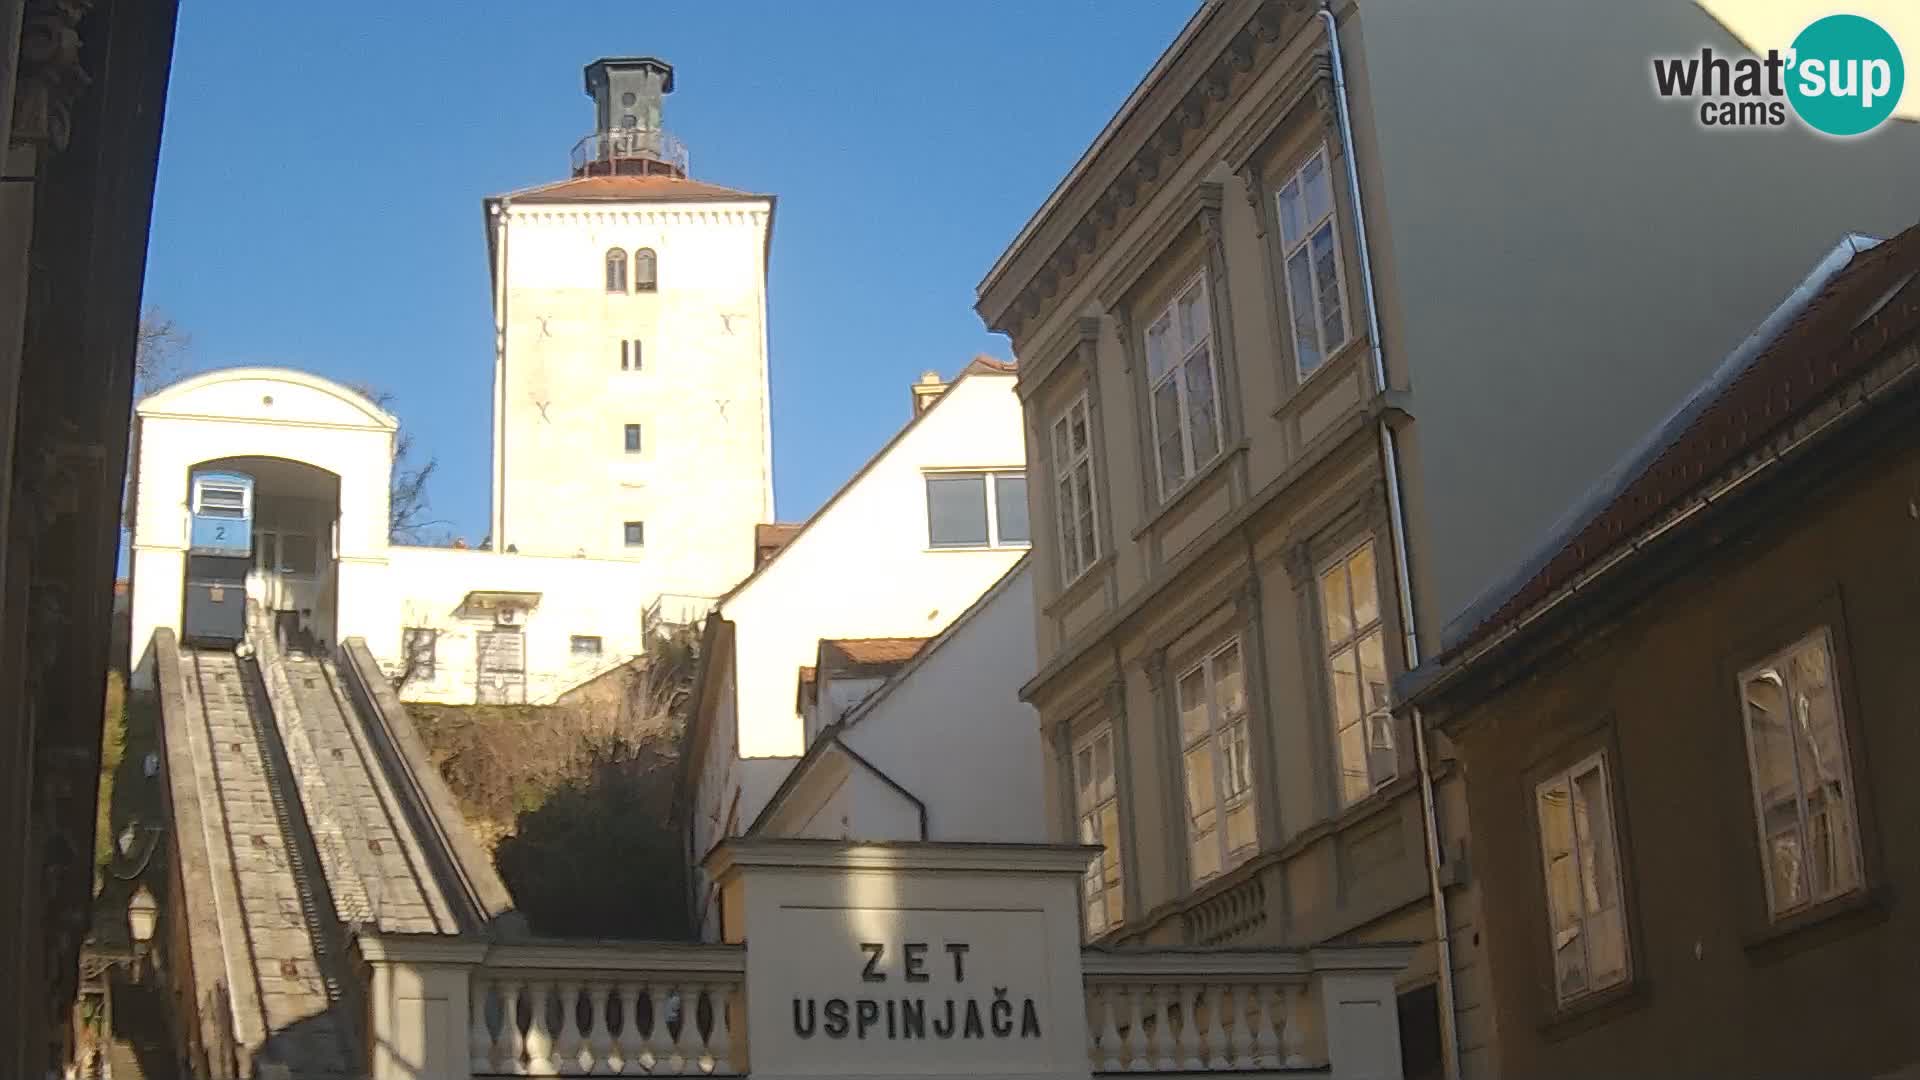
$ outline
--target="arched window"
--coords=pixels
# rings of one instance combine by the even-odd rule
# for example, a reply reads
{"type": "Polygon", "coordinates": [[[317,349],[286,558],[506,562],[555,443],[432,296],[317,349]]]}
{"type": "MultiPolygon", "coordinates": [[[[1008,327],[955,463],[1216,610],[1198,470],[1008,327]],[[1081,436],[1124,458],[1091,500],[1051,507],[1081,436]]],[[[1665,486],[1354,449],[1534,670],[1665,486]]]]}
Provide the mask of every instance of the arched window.
{"type": "Polygon", "coordinates": [[[606,291],[622,293],[627,292],[627,257],[625,252],[618,248],[608,249],[605,258],[605,269],[606,291]]]}
{"type": "Polygon", "coordinates": [[[657,283],[657,257],[652,248],[640,248],[634,253],[635,273],[635,291],[640,292],[655,291],[657,283]]]}

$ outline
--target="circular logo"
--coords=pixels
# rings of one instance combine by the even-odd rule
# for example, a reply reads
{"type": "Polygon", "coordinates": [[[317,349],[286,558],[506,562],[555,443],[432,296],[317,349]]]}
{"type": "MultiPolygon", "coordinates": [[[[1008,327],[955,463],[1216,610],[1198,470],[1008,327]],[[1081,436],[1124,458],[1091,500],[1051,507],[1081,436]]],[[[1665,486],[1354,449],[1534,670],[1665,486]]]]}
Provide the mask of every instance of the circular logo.
{"type": "Polygon", "coordinates": [[[1876,128],[1890,116],[1904,89],[1904,63],[1897,44],[1888,32],[1872,20],[1856,15],[1841,14],[1824,17],[1805,27],[1792,43],[1787,95],[1797,115],[1813,129],[1832,136],[1856,136],[1876,128]]]}

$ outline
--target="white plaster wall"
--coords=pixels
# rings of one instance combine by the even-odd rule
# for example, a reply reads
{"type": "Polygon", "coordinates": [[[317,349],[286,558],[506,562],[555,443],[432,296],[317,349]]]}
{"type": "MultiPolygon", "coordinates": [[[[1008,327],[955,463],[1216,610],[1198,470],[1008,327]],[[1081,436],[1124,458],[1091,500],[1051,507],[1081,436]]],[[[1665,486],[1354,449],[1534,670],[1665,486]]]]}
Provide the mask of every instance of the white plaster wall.
{"type": "MultiPolygon", "coordinates": [[[[390,470],[395,420],[351,391],[316,376],[281,369],[239,368],[202,374],[145,399],[137,405],[133,489],[131,647],[137,687],[150,687],[150,671],[139,665],[155,628],[181,629],[184,557],[188,542],[189,472],[201,462],[237,456],[275,457],[309,464],[338,476],[340,505],[337,542],[342,597],[361,591],[369,581],[383,580],[387,541],[390,470]]],[[[355,633],[351,605],[342,603],[339,636],[355,633]]]]}
{"type": "MultiPolygon", "coordinates": [[[[1045,807],[1044,751],[1037,712],[1018,698],[1019,689],[1035,672],[1032,572],[1030,560],[936,647],[851,719],[840,740],[926,804],[930,841],[1050,842],[1045,807]]],[[[855,794],[854,839],[891,839],[900,829],[898,800],[865,799],[855,794]]]]}
{"type": "MultiPolygon", "coordinates": [[[[923,470],[930,468],[1024,468],[1024,442],[1013,376],[982,373],[963,376],[927,414],[835,497],[779,555],[718,610],[733,626],[732,654],[718,663],[719,689],[693,799],[692,855],[697,863],[725,834],[725,823],[737,804],[737,831],[751,824],[805,748],[804,720],[796,713],[795,688],[798,668],[816,662],[821,638],[934,637],[1021,557],[1026,549],[932,550],[928,542],[923,470]]],[[[695,894],[704,937],[714,940],[719,932],[711,884],[696,867],[695,894]]],[[[1032,628],[1021,630],[1031,664],[1032,628]]]]}
{"type": "Polygon", "coordinates": [[[739,201],[507,205],[505,215],[505,355],[495,436],[496,549],[512,544],[521,554],[576,555],[646,563],[660,592],[717,597],[753,569],[753,525],[772,519],[765,315],[766,250],[772,205],[764,199],[744,195],[739,201]],[[604,254],[609,247],[656,250],[659,288],[653,293],[609,294],[604,287],[604,254]],[[620,341],[634,337],[644,342],[642,371],[621,370],[620,341]],[[645,521],[646,544],[638,550],[625,547],[622,526],[627,520],[645,521]],[[624,425],[641,424],[643,449],[637,456],[624,450],[624,425]]]}
{"type": "Polygon", "coordinates": [[[406,700],[473,703],[477,687],[477,633],[494,627],[493,617],[466,617],[457,612],[469,590],[539,592],[540,600],[520,626],[525,636],[528,702],[545,703],[574,686],[640,654],[643,648],[642,614],[651,598],[646,564],[603,560],[550,558],[472,550],[396,546],[389,549],[388,586],[374,593],[342,589],[343,597],[361,602],[356,623],[375,655],[392,672],[403,666],[402,630],[410,626],[438,630],[434,678],[410,680],[401,693],[406,700]],[[571,636],[601,636],[603,650],[598,660],[571,655],[571,636]],[[374,626],[372,609],[377,599],[388,609],[374,626]]]}
{"type": "Polygon", "coordinates": [[[931,468],[1025,468],[1021,415],[1012,375],[976,374],[963,377],[921,421],[844,491],[752,581],[722,606],[723,616],[734,623],[740,755],[744,757],[798,756],[804,749],[804,733],[793,695],[798,668],[814,662],[822,638],[925,637],[939,633],[1022,555],[1026,549],[934,550],[929,547],[923,470],[931,468]]]}

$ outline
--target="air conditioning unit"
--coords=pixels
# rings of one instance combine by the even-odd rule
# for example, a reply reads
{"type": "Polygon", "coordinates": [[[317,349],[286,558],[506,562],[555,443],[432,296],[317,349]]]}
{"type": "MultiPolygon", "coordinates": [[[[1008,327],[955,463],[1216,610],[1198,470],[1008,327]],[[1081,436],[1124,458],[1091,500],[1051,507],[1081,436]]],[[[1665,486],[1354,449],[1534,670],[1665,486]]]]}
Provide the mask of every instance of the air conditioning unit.
{"type": "Polygon", "coordinates": [[[517,608],[501,608],[495,612],[496,624],[500,626],[518,626],[524,624],[525,612],[517,608]]]}

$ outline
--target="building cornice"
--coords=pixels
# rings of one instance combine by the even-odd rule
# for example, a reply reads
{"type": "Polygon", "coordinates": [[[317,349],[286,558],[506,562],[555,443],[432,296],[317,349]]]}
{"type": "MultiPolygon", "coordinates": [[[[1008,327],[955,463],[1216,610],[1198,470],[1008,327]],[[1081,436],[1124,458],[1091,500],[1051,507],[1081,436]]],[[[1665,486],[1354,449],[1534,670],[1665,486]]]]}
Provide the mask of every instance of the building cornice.
{"type": "Polygon", "coordinates": [[[1172,173],[1184,153],[1227,104],[1245,92],[1258,68],[1311,22],[1313,8],[1304,0],[1229,0],[1204,13],[1179,54],[1124,112],[1106,142],[1090,151],[1090,160],[1038,214],[978,289],[976,309],[991,330],[1009,334],[1017,343],[1046,305],[1085,270],[1093,254],[1101,250],[1172,173]]]}
{"type": "Polygon", "coordinates": [[[1102,850],[1098,845],[928,842],[892,843],[867,843],[832,840],[732,838],[718,846],[704,859],[707,871],[718,880],[748,868],[804,869],[840,872],[853,871],[1002,872],[1083,875],[1089,863],[1102,850]]]}
{"type": "Polygon", "coordinates": [[[764,202],[725,206],[677,207],[574,205],[548,203],[511,205],[504,208],[505,215],[518,223],[541,224],[564,224],[575,223],[623,225],[725,225],[767,227],[771,219],[771,204],[764,202]]]}

